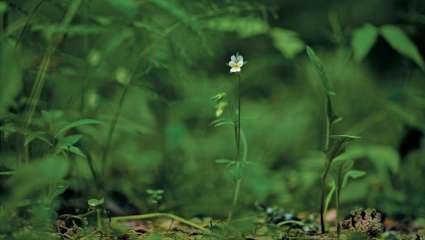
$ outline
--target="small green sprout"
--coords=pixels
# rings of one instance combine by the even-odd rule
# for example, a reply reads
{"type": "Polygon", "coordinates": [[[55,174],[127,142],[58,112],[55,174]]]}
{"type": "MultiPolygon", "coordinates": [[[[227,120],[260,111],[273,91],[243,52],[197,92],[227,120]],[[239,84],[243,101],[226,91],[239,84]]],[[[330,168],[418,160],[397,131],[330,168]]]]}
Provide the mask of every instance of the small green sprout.
{"type": "Polygon", "coordinates": [[[150,203],[155,205],[158,206],[162,200],[163,198],[164,190],[160,189],[147,189],[146,192],[148,195],[149,196],[148,199],[150,203]]]}
{"type": "Polygon", "coordinates": [[[97,226],[100,230],[103,226],[102,216],[101,216],[104,209],[104,199],[103,197],[99,199],[95,198],[92,198],[87,201],[89,208],[89,210],[95,211],[96,213],[97,226]]]}

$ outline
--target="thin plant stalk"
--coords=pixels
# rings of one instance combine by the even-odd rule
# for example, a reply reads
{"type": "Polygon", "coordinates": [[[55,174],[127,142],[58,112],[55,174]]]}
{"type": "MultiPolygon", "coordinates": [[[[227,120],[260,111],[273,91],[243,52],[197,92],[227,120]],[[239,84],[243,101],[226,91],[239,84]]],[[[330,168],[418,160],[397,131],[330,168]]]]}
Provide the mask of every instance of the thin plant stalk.
{"type": "Polygon", "coordinates": [[[102,153],[102,159],[101,157],[102,165],[102,173],[103,177],[105,176],[106,172],[106,167],[108,163],[108,159],[109,151],[112,141],[114,132],[116,128],[117,123],[121,114],[122,109],[124,101],[128,92],[132,77],[131,76],[128,82],[125,86],[123,91],[121,95],[116,109],[110,124],[107,137],[107,140],[102,153]]]}
{"type": "Polygon", "coordinates": [[[335,191],[336,199],[336,212],[337,230],[337,237],[339,240],[341,231],[340,220],[340,196],[342,185],[342,166],[338,169],[338,173],[336,185],[336,193],[335,191]]]}
{"type": "MultiPolygon", "coordinates": [[[[31,92],[28,103],[29,109],[26,114],[25,123],[25,128],[28,129],[32,122],[33,117],[41,95],[41,93],[45,83],[45,77],[53,55],[56,49],[64,37],[64,33],[61,33],[52,41],[50,46],[47,49],[43,57],[41,65],[37,73],[35,81],[33,86],[31,92]]],[[[66,29],[69,25],[76,14],[81,4],[82,0],[74,0],[69,7],[61,23],[61,27],[66,29]]],[[[17,163],[28,162],[29,156],[28,149],[28,145],[23,144],[21,153],[17,163]]],[[[38,4],[34,11],[41,5],[42,1],[38,4]]]]}
{"type": "MultiPolygon", "coordinates": [[[[241,161],[241,156],[240,152],[241,148],[241,96],[240,92],[241,82],[241,75],[239,72],[238,76],[237,85],[237,91],[236,96],[237,94],[236,118],[234,122],[235,134],[236,151],[236,155],[235,160],[238,167],[240,167],[241,161]]],[[[240,190],[242,179],[238,175],[238,179],[236,181],[233,197],[232,206],[231,210],[229,211],[227,220],[229,224],[230,223],[232,219],[233,215],[233,211],[236,209],[238,201],[240,190]]]]}
{"type": "MultiPolygon", "coordinates": [[[[330,168],[332,159],[331,161],[327,155],[326,158],[326,162],[325,167],[323,173],[321,177],[321,189],[322,193],[321,193],[320,214],[320,218],[321,232],[323,235],[326,231],[325,221],[324,216],[325,212],[324,211],[325,206],[326,184],[326,180],[329,173],[330,168]]],[[[326,154],[326,152],[329,148],[330,140],[331,124],[331,120],[329,117],[328,111],[330,111],[328,105],[329,98],[326,99],[325,106],[326,121],[325,124],[325,133],[324,146],[323,150],[326,154]]]]}
{"type": "MultiPolygon", "coordinates": [[[[83,114],[84,112],[85,102],[85,98],[87,91],[88,76],[87,76],[89,71],[88,66],[86,63],[84,71],[84,75],[81,86],[80,106],[80,113],[83,114]]],[[[83,17],[85,25],[88,25],[89,21],[88,22],[89,10],[88,1],[84,0],[83,13],[83,17]]],[[[85,53],[89,52],[88,51],[89,45],[88,33],[84,34],[83,43],[83,48],[85,53]]]]}

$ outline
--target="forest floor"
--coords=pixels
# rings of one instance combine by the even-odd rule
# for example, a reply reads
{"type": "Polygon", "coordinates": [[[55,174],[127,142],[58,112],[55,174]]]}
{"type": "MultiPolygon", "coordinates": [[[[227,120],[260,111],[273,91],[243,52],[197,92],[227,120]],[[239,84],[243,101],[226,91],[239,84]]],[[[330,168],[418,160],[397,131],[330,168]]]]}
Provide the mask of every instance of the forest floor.
{"type": "MultiPolygon", "coordinates": [[[[300,214],[296,216],[285,213],[268,213],[234,220],[230,223],[209,218],[187,220],[171,214],[165,214],[159,213],[102,219],[96,227],[84,226],[83,220],[76,217],[62,215],[57,221],[56,226],[62,239],[77,239],[134,240],[139,239],[154,240],[167,239],[171,240],[190,239],[229,239],[264,240],[317,239],[346,239],[350,240],[361,239],[369,239],[402,240],[406,239],[419,240],[425,239],[425,225],[412,222],[398,222],[392,219],[380,219],[369,216],[367,211],[358,211],[359,215],[352,214],[346,217],[341,223],[342,230],[338,238],[336,227],[330,227],[327,233],[321,235],[317,217],[312,215],[300,214]]],[[[331,224],[336,225],[334,220],[331,224]]]]}

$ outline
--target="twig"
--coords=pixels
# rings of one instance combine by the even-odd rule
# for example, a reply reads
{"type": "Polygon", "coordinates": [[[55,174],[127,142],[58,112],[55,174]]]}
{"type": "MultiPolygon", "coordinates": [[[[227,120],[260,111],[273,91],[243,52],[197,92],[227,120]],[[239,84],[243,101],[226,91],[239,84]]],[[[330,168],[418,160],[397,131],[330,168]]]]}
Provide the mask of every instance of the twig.
{"type": "Polygon", "coordinates": [[[116,222],[131,221],[148,219],[155,218],[169,218],[187,225],[199,230],[203,232],[210,233],[210,230],[207,229],[195,223],[170,213],[150,213],[148,214],[134,215],[126,216],[112,217],[111,220],[112,222],[116,222]]]}

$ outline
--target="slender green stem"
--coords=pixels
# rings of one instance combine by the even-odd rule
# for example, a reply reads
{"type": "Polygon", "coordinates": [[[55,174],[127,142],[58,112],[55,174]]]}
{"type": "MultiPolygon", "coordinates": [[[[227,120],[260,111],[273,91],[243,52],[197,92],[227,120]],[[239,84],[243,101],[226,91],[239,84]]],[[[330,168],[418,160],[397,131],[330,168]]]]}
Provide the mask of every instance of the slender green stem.
{"type": "MultiPolygon", "coordinates": [[[[321,192],[320,213],[320,218],[321,232],[323,235],[326,231],[324,215],[326,188],[326,181],[330,168],[332,160],[327,156],[326,157],[326,161],[324,170],[321,177],[321,188],[322,194],[321,192]]],[[[326,118],[325,125],[325,129],[324,144],[323,151],[325,152],[325,156],[329,148],[330,143],[331,121],[331,120],[328,113],[330,110],[328,107],[328,102],[331,99],[327,98],[326,97],[325,106],[325,114],[326,118]]]]}
{"type": "Polygon", "coordinates": [[[148,214],[137,215],[123,216],[115,217],[111,218],[111,221],[114,222],[133,221],[149,219],[156,218],[169,218],[187,225],[206,233],[210,232],[208,229],[188,220],[180,217],[173,214],[165,213],[150,213],[148,214]]]}
{"type": "MultiPolygon", "coordinates": [[[[87,64],[86,64],[84,68],[84,76],[82,80],[81,88],[80,103],[80,113],[83,114],[84,112],[85,103],[85,99],[87,92],[87,88],[88,76],[89,68],[87,64]]],[[[84,0],[83,13],[83,20],[86,26],[87,25],[89,24],[88,18],[89,14],[88,0],[84,0]]],[[[83,47],[84,53],[88,53],[89,44],[89,40],[87,32],[85,35],[84,33],[83,43],[83,47]]]]}
{"type": "Polygon", "coordinates": [[[107,164],[108,157],[110,146],[112,142],[114,132],[122,110],[123,104],[126,96],[130,85],[130,81],[129,83],[125,85],[124,89],[120,97],[119,102],[113,117],[110,124],[108,132],[106,144],[105,144],[102,155],[102,175],[105,176],[107,164]]]}
{"type": "MultiPolygon", "coordinates": [[[[236,166],[242,167],[241,162],[241,128],[241,95],[240,91],[241,83],[241,76],[242,75],[238,74],[237,87],[236,86],[237,91],[236,95],[237,99],[236,114],[236,119],[234,124],[235,130],[235,135],[236,153],[235,160],[239,165],[236,166]]],[[[232,219],[234,210],[236,209],[238,201],[240,190],[242,180],[240,176],[239,175],[236,181],[233,197],[232,206],[228,214],[227,222],[230,223],[232,219]]]]}
{"type": "Polygon", "coordinates": [[[102,229],[102,224],[101,211],[100,209],[96,209],[96,210],[97,226],[99,230],[102,229]]]}
{"type": "Polygon", "coordinates": [[[324,219],[325,209],[325,205],[326,187],[326,180],[330,169],[331,163],[332,162],[328,159],[326,160],[327,162],[325,168],[321,177],[321,191],[322,191],[321,195],[320,214],[321,233],[323,234],[326,233],[325,221],[324,219]]]}
{"type": "Polygon", "coordinates": [[[23,28],[19,35],[19,36],[16,42],[15,48],[17,48],[22,40],[25,33],[29,27],[29,26],[32,21],[38,10],[41,6],[45,0],[40,0],[34,7],[30,12],[26,20],[23,28]]]}
{"type": "Polygon", "coordinates": [[[118,105],[115,112],[110,124],[107,137],[107,140],[102,153],[102,159],[101,157],[102,167],[102,173],[103,177],[105,177],[107,165],[108,163],[108,156],[111,143],[112,145],[113,134],[120,116],[125,98],[127,94],[132,81],[139,67],[139,62],[138,62],[135,67],[130,76],[129,80],[126,84],[122,93],[119,100],[118,105]]]}
{"type": "Polygon", "coordinates": [[[234,210],[236,209],[239,195],[242,179],[237,179],[234,191],[233,199],[232,204],[232,208],[229,212],[227,220],[228,224],[229,223],[232,221],[233,213],[234,210]]]}
{"type": "Polygon", "coordinates": [[[341,238],[340,237],[341,230],[340,225],[340,196],[342,184],[342,166],[338,169],[338,173],[336,185],[336,212],[337,230],[337,239],[341,238]]]}

